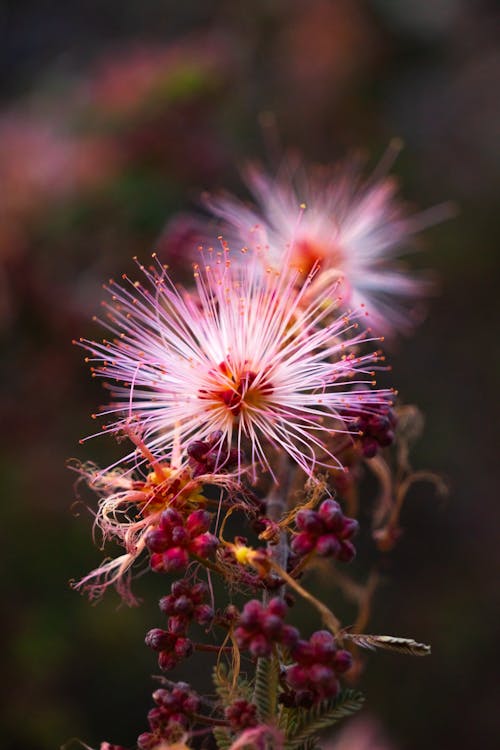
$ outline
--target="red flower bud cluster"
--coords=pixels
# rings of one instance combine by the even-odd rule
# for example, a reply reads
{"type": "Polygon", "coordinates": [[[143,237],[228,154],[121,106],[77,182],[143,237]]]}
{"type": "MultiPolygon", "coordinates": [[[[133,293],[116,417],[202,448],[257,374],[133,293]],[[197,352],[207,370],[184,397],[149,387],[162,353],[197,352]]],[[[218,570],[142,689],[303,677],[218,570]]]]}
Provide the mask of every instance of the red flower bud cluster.
{"type": "Polygon", "coordinates": [[[244,699],[238,699],[226,707],[225,712],[225,717],[229,722],[231,729],[237,731],[252,727],[257,725],[257,706],[244,699]]]}
{"type": "Polygon", "coordinates": [[[272,598],[266,607],[257,600],[251,600],[245,604],[234,633],[238,646],[242,649],[248,649],[254,657],[270,656],[274,642],[289,648],[298,641],[299,635],[297,629],[289,625],[285,625],[283,621],[287,611],[287,606],[280,598],[272,598]]]}
{"type": "Polygon", "coordinates": [[[187,452],[193,477],[224,470],[229,471],[235,468],[242,460],[241,452],[236,449],[228,449],[227,445],[223,442],[223,432],[217,431],[207,437],[204,441],[196,440],[189,444],[187,448],[187,452]]]}
{"type": "Polygon", "coordinates": [[[394,440],[394,432],[397,421],[396,415],[392,409],[388,409],[385,414],[371,415],[365,414],[360,416],[352,426],[350,430],[362,433],[360,438],[362,453],[365,458],[371,458],[376,455],[380,447],[386,447],[392,444],[394,440]]]}
{"type": "Polygon", "coordinates": [[[168,670],[176,666],[181,660],[190,656],[194,647],[192,642],[187,636],[187,630],[191,621],[195,621],[202,625],[208,625],[214,617],[213,608],[204,602],[208,594],[208,586],[202,582],[192,584],[186,580],[174,581],[171,587],[171,593],[160,600],[159,605],[161,611],[168,616],[168,630],[154,628],[148,632],[145,639],[146,645],[159,653],[158,662],[161,669],[168,670]]]}
{"type": "Polygon", "coordinates": [[[208,587],[203,581],[193,585],[185,580],[174,581],[171,587],[171,594],[162,598],[159,603],[160,610],[169,617],[169,628],[179,632],[187,627],[192,620],[202,625],[208,625],[213,618],[214,612],[211,606],[205,603],[208,592],[208,587]]]}
{"type": "Polygon", "coordinates": [[[138,738],[137,743],[139,750],[151,750],[160,746],[162,742],[176,741],[189,726],[192,715],[198,711],[200,704],[200,700],[187,683],[180,682],[175,684],[171,690],[160,688],[153,693],[153,698],[157,706],[148,712],[148,720],[151,731],[141,734],[138,738]]]}
{"type": "Polygon", "coordinates": [[[191,512],[184,521],[182,514],[173,508],[168,508],[161,513],[159,527],[146,534],[146,544],[151,553],[151,568],[157,572],[167,572],[186,568],[189,561],[189,553],[205,558],[213,554],[219,543],[217,537],[208,532],[212,516],[206,511],[201,509],[191,512]]]}
{"type": "Polygon", "coordinates": [[[317,511],[313,510],[302,510],[297,513],[296,525],[300,532],[293,539],[291,546],[294,553],[300,556],[305,555],[313,551],[324,557],[329,556],[343,562],[350,562],[355,556],[355,548],[351,540],[358,530],[358,522],[343,515],[340,505],[335,500],[327,499],[321,503],[317,511]]]}
{"type": "Polygon", "coordinates": [[[146,634],[145,641],[146,645],[159,653],[158,662],[159,667],[163,670],[169,670],[175,667],[178,663],[192,654],[194,648],[192,641],[185,634],[183,630],[179,633],[172,629],[166,630],[158,628],[153,628],[146,634]]]}
{"type": "MultiPolygon", "coordinates": [[[[302,706],[311,705],[315,702],[338,695],[340,687],[336,676],[348,670],[352,663],[352,658],[349,652],[344,650],[338,650],[333,635],[328,631],[316,631],[311,637],[309,641],[300,640],[295,643],[291,650],[291,654],[296,663],[286,668],[286,680],[293,692],[293,698],[295,706],[302,706]]],[[[290,704],[290,693],[287,698],[290,704]]]]}

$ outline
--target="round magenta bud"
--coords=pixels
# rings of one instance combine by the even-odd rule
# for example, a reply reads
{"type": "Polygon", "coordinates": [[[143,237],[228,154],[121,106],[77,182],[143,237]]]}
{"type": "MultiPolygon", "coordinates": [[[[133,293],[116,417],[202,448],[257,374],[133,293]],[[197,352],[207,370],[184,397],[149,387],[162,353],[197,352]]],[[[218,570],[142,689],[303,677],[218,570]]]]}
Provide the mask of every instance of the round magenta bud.
{"type": "Polygon", "coordinates": [[[145,642],[148,647],[156,651],[161,651],[169,649],[173,644],[173,639],[171,634],[167,631],[157,628],[149,630],[145,637],[145,642]]]}
{"type": "Polygon", "coordinates": [[[337,555],[337,559],[342,562],[346,562],[347,563],[352,561],[356,555],[356,551],[354,546],[351,542],[347,540],[343,540],[341,543],[340,549],[337,555]]]}
{"type": "Polygon", "coordinates": [[[168,595],[161,598],[159,602],[159,608],[161,612],[167,615],[173,614],[175,610],[174,609],[176,599],[173,595],[168,595]]]}
{"type": "Polygon", "coordinates": [[[169,538],[162,529],[154,529],[149,532],[146,536],[145,541],[146,545],[151,552],[156,553],[160,553],[166,550],[172,544],[169,538]]]}
{"type": "Polygon", "coordinates": [[[153,730],[158,728],[165,720],[165,712],[163,708],[159,707],[155,707],[148,712],[147,716],[148,722],[150,726],[153,730]]]}
{"type": "Polygon", "coordinates": [[[193,586],[190,592],[191,599],[196,603],[202,602],[204,598],[208,595],[209,591],[208,585],[202,582],[199,582],[193,586]]]}
{"type": "Polygon", "coordinates": [[[292,647],[291,651],[293,658],[302,663],[307,663],[311,661],[311,649],[308,641],[303,640],[299,639],[292,647]]]}
{"type": "Polygon", "coordinates": [[[188,620],[181,616],[170,616],[168,622],[169,633],[170,632],[176,635],[184,635],[186,631],[188,620]]]}
{"type": "Polygon", "coordinates": [[[327,534],[318,538],[316,544],[316,550],[319,555],[326,557],[336,557],[340,550],[340,544],[337,538],[332,534],[327,534]]]}
{"type": "Polygon", "coordinates": [[[181,580],[174,581],[171,586],[171,592],[172,596],[176,598],[184,594],[187,594],[190,590],[190,585],[183,579],[179,579],[181,580]]]}
{"type": "Polygon", "coordinates": [[[171,533],[172,543],[175,546],[184,546],[190,541],[190,537],[189,533],[185,527],[181,526],[177,526],[172,529],[171,533]]]}
{"type": "Polygon", "coordinates": [[[179,701],[174,695],[175,689],[172,691],[166,691],[166,694],[163,699],[162,704],[169,715],[178,709],[178,705],[179,701]]]}
{"type": "Polygon", "coordinates": [[[246,628],[251,628],[259,624],[263,613],[263,609],[261,603],[257,600],[251,600],[245,604],[239,621],[240,625],[246,628]]]}
{"type": "Polygon", "coordinates": [[[163,705],[164,703],[165,698],[170,695],[169,691],[164,688],[160,688],[156,690],[155,690],[152,695],[153,700],[159,705],[163,705]]]}
{"type": "Polygon", "coordinates": [[[219,541],[216,536],[208,532],[200,535],[193,539],[190,545],[191,551],[201,557],[205,558],[211,556],[215,551],[219,545],[219,541]]]}
{"type": "Polygon", "coordinates": [[[334,500],[329,499],[322,502],[318,509],[318,513],[330,531],[337,531],[342,528],[343,518],[343,514],[340,505],[334,500]]]}
{"type": "Polygon", "coordinates": [[[154,747],[157,746],[157,738],[153,734],[148,732],[143,732],[137,739],[137,745],[140,750],[153,750],[154,747]]]}
{"type": "Polygon", "coordinates": [[[288,625],[283,625],[280,640],[283,646],[290,648],[294,646],[298,642],[299,638],[299,631],[295,627],[288,625]]]}
{"type": "Polygon", "coordinates": [[[182,702],[182,706],[183,710],[187,713],[195,713],[199,710],[200,702],[199,698],[193,694],[189,694],[182,702]]]}
{"type": "Polygon", "coordinates": [[[305,687],[308,683],[309,680],[308,675],[308,671],[303,667],[296,664],[291,666],[286,669],[286,680],[293,688],[298,689],[305,687]]]}
{"type": "Polygon", "coordinates": [[[195,440],[190,443],[187,447],[187,454],[196,461],[202,462],[205,456],[209,449],[209,446],[205,441],[195,440]]]}
{"type": "Polygon", "coordinates": [[[329,667],[328,667],[323,664],[315,663],[309,669],[309,678],[311,683],[322,687],[329,686],[332,682],[335,683],[336,679],[334,671],[329,667]]]}
{"type": "Polygon", "coordinates": [[[191,537],[195,537],[207,531],[210,525],[211,515],[206,511],[201,509],[193,512],[189,515],[186,522],[186,526],[191,537]]]}
{"type": "Polygon", "coordinates": [[[150,565],[151,569],[155,572],[164,572],[164,568],[163,553],[152,553],[150,559],[150,565]]]}
{"type": "Polygon", "coordinates": [[[296,516],[296,526],[302,531],[306,531],[315,534],[321,533],[323,530],[323,523],[322,519],[316,511],[310,510],[300,510],[296,516]]]}
{"type": "Polygon", "coordinates": [[[214,617],[214,613],[213,608],[206,604],[201,604],[196,607],[194,611],[194,616],[197,622],[202,625],[206,625],[210,623],[214,617]]]}
{"type": "Polygon", "coordinates": [[[287,612],[287,606],[284,601],[277,597],[272,598],[267,605],[267,612],[283,619],[287,612]]]}
{"type": "Polygon", "coordinates": [[[180,595],[175,601],[173,607],[175,613],[184,616],[192,614],[194,607],[193,603],[191,599],[185,595],[180,595]]]}
{"type": "Polygon", "coordinates": [[[159,655],[158,660],[158,664],[161,670],[167,671],[173,669],[176,665],[178,660],[173,654],[168,651],[162,651],[159,655]]]}
{"type": "Polygon", "coordinates": [[[347,671],[351,668],[353,659],[351,653],[345,650],[339,650],[336,654],[333,662],[335,671],[342,674],[347,671]]]}
{"type": "Polygon", "coordinates": [[[294,553],[299,556],[303,556],[307,554],[312,551],[315,547],[315,537],[308,532],[302,531],[294,537],[291,543],[291,547],[294,553]]]}
{"type": "Polygon", "coordinates": [[[180,570],[188,566],[189,558],[188,553],[182,547],[175,547],[163,553],[163,566],[165,571],[170,572],[168,571],[180,570]]]}
{"type": "Polygon", "coordinates": [[[243,649],[247,647],[251,637],[247,630],[243,627],[237,627],[234,632],[234,635],[239,648],[243,649]]]}
{"type": "Polygon", "coordinates": [[[323,630],[321,631],[317,631],[310,637],[310,646],[312,650],[313,659],[320,661],[327,661],[336,654],[337,649],[334,637],[329,631],[323,630]]]}
{"type": "Polygon", "coordinates": [[[256,657],[262,657],[267,656],[271,653],[272,649],[271,644],[267,638],[263,634],[259,634],[252,637],[250,641],[249,648],[252,655],[256,657]]]}
{"type": "Polygon", "coordinates": [[[176,640],[174,650],[175,654],[180,658],[186,658],[190,656],[193,652],[193,643],[189,638],[181,637],[176,640]]]}
{"type": "Polygon", "coordinates": [[[266,635],[271,638],[276,639],[280,634],[283,626],[283,622],[281,618],[275,615],[269,614],[265,614],[263,622],[263,629],[266,635]]]}
{"type": "Polygon", "coordinates": [[[359,524],[356,519],[348,518],[344,518],[343,525],[342,529],[339,535],[341,539],[349,539],[357,534],[359,528],[359,524]]]}
{"type": "Polygon", "coordinates": [[[170,530],[174,527],[183,525],[183,521],[182,517],[179,512],[172,508],[168,508],[162,512],[160,518],[160,527],[170,530]]]}
{"type": "Polygon", "coordinates": [[[362,450],[364,458],[373,458],[377,454],[378,448],[378,443],[376,439],[371,437],[363,438],[362,445],[362,450]]]}

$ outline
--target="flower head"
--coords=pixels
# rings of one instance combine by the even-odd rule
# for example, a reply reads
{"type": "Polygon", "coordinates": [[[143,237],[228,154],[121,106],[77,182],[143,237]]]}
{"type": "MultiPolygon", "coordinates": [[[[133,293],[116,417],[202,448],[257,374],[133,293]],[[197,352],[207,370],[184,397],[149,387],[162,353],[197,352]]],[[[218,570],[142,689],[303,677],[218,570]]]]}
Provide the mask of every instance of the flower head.
{"type": "MultiPolygon", "coordinates": [[[[170,456],[176,445],[183,451],[192,440],[203,441],[215,434],[219,434],[221,455],[232,444],[237,451],[239,473],[242,469],[242,449],[247,449],[251,463],[272,471],[270,453],[273,447],[286,452],[309,475],[317,462],[339,466],[339,462],[327,445],[330,436],[348,431],[351,413],[378,413],[393,397],[389,390],[372,390],[375,363],[382,359],[379,351],[361,354],[356,351],[361,343],[374,340],[358,328],[357,313],[332,320],[322,295],[304,304],[304,298],[314,278],[314,271],[306,277],[286,263],[282,272],[269,269],[263,277],[261,271],[263,259],[259,253],[249,253],[243,262],[233,267],[227,249],[211,255],[203,265],[195,267],[196,294],[178,289],[158,261],[149,269],[142,267],[147,285],[126,278],[124,287],[110,281],[105,323],[115,338],[98,343],[81,339],[80,343],[92,353],[93,374],[109,381],[114,399],[105,413],[118,416],[107,428],[117,433],[134,421],[148,450],[170,456]]],[[[335,286],[329,285],[326,295],[335,295],[335,286]]]]}
{"type": "Polygon", "coordinates": [[[290,172],[275,179],[256,168],[248,169],[247,182],[260,208],[254,209],[230,196],[210,197],[206,200],[208,208],[224,222],[222,231],[229,243],[255,249],[268,248],[269,263],[281,267],[285,248],[289,248],[292,263],[306,272],[318,261],[321,267],[312,290],[315,295],[318,286],[327,287],[334,278],[342,280],[343,305],[355,308],[364,305],[370,316],[370,324],[381,333],[390,334],[395,330],[408,328],[410,320],[407,301],[420,297],[429,290],[429,282],[412,276],[395,260],[408,248],[410,236],[426,224],[421,216],[409,218],[396,198],[397,182],[391,177],[376,178],[363,182],[355,169],[342,166],[335,168],[324,167],[298,174],[290,172]]]}

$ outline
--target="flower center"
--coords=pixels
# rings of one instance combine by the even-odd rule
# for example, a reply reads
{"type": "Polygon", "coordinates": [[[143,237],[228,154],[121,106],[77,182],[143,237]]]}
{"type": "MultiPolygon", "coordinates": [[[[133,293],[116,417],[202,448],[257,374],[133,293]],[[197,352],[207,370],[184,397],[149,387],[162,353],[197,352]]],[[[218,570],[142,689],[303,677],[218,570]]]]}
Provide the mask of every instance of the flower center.
{"type": "Polygon", "coordinates": [[[342,254],[339,248],[335,244],[330,245],[304,237],[296,240],[293,246],[293,265],[297,266],[303,271],[307,273],[317,261],[321,262],[326,261],[329,267],[335,268],[340,267],[342,260],[342,254]]]}
{"type": "Polygon", "coordinates": [[[199,398],[211,401],[214,407],[223,404],[234,417],[238,416],[243,409],[260,406],[274,389],[265,376],[258,378],[258,374],[251,369],[243,368],[238,372],[231,364],[228,358],[217,366],[210,374],[213,385],[206,389],[200,389],[198,393],[199,398]]]}

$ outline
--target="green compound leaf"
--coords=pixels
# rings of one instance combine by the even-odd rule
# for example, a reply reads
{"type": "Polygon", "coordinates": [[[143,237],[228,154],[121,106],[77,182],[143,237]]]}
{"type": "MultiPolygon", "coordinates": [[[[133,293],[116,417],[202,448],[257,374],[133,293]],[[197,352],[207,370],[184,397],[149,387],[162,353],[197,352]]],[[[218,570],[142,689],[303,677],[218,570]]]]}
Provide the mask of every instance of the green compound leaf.
{"type": "Polygon", "coordinates": [[[364,697],[360,692],[352,690],[344,690],[333,700],[320,703],[310,709],[298,709],[293,721],[289,725],[289,731],[286,746],[286,750],[302,750],[302,748],[311,747],[311,743],[319,732],[332,726],[341,719],[354,713],[360,709],[364,702],[364,697]]]}
{"type": "Polygon", "coordinates": [[[233,740],[230,733],[227,729],[220,727],[216,727],[212,729],[212,732],[216,742],[218,750],[229,750],[233,740]]]}
{"type": "Polygon", "coordinates": [[[279,675],[279,663],[275,656],[268,658],[262,657],[258,659],[255,675],[253,701],[257,707],[257,713],[259,721],[263,722],[274,721],[277,710],[277,706],[279,675]]]}
{"type": "Polygon", "coordinates": [[[232,696],[232,692],[230,680],[226,666],[222,663],[214,667],[213,672],[213,683],[218,696],[222,703],[226,705],[231,702],[232,696]]]}

